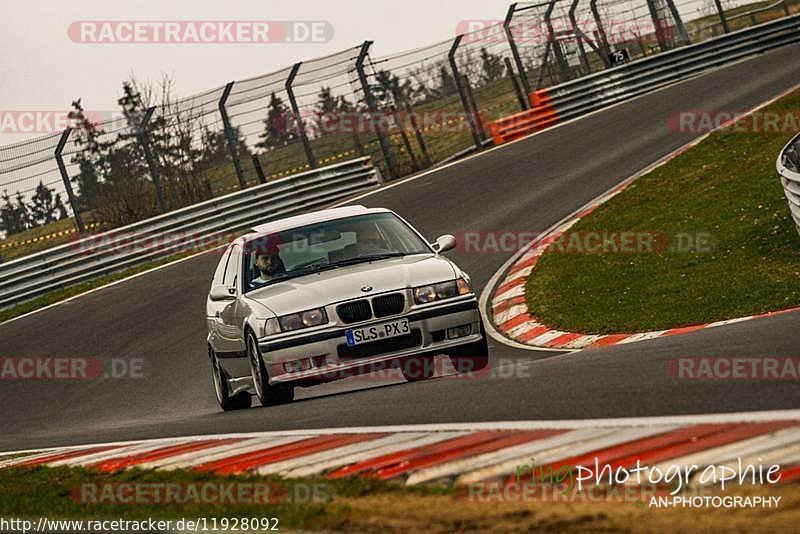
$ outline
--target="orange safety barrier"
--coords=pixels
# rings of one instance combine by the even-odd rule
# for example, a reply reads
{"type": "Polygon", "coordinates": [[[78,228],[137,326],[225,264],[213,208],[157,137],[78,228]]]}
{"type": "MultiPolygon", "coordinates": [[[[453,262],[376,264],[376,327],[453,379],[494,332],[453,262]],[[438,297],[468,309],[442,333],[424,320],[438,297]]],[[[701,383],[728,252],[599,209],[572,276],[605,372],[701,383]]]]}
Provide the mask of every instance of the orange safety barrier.
{"type": "Polygon", "coordinates": [[[528,96],[532,109],[490,122],[489,127],[495,145],[499,145],[525,136],[556,124],[558,120],[557,114],[547,89],[542,89],[533,92],[528,96]]]}

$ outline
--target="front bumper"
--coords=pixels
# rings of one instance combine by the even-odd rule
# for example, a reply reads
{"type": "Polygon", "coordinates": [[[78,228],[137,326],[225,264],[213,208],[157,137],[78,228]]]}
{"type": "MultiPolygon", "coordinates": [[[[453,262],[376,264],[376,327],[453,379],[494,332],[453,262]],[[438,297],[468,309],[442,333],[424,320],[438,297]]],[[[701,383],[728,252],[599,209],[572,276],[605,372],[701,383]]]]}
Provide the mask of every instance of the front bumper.
{"type": "Polygon", "coordinates": [[[293,382],[321,383],[357,375],[378,368],[378,364],[399,358],[422,355],[428,353],[441,353],[458,346],[481,340],[480,317],[477,301],[473,295],[468,298],[446,303],[419,307],[404,314],[345,326],[340,326],[305,334],[271,340],[265,339],[260,340],[259,347],[269,371],[271,384],[293,382]],[[405,339],[391,338],[358,346],[365,349],[361,355],[358,350],[347,350],[345,332],[349,329],[384,323],[403,318],[408,319],[412,334],[405,339]],[[300,372],[286,373],[284,363],[309,358],[315,367],[300,372]],[[447,339],[447,329],[471,324],[471,334],[454,339],[447,339]]]}

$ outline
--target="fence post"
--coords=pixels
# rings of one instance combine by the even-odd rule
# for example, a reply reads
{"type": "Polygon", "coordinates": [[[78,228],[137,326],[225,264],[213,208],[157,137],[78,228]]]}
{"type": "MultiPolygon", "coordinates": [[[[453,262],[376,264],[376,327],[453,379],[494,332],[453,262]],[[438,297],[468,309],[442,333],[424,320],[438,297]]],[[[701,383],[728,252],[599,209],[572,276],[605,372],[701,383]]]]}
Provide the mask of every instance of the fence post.
{"type": "Polygon", "coordinates": [[[251,154],[251,160],[253,164],[254,168],[260,184],[266,184],[267,180],[262,167],[259,159],[256,154],[251,154]]]}
{"type": "MultiPolygon", "coordinates": [[[[512,3],[509,7],[503,26],[517,69],[521,81],[526,95],[530,94],[531,90],[527,74],[516,44],[510,27],[517,4],[518,3],[512,3]]],[[[524,106],[523,110],[528,109],[527,97],[522,100],[524,106]]]]}
{"type": "Polygon", "coordinates": [[[405,148],[408,153],[413,168],[415,172],[420,170],[420,167],[415,155],[407,134],[405,130],[405,126],[402,122],[396,107],[392,104],[390,108],[393,118],[400,131],[401,138],[405,148]]]}
{"type": "MultiPolygon", "coordinates": [[[[669,43],[666,39],[663,19],[660,18],[657,7],[654,2],[654,0],[646,0],[651,19],[654,25],[656,37],[662,52],[664,52],[670,49],[669,43]]],[[[640,46],[644,52],[644,49],[640,42],[640,46]]]]}
{"type": "Polygon", "coordinates": [[[714,0],[719,16],[720,20],[724,33],[729,33],[730,31],[727,19],[727,17],[721,4],[721,0],[714,0]]]}
{"type": "Polygon", "coordinates": [[[246,188],[246,184],[243,171],[236,146],[237,140],[230,122],[226,107],[226,103],[235,82],[232,81],[227,84],[219,101],[218,106],[221,116],[226,136],[229,152],[232,158],[239,185],[242,190],[246,188]]]}
{"type": "Polygon", "coordinates": [[[600,13],[597,7],[597,0],[591,0],[590,6],[597,28],[597,36],[599,37],[600,47],[603,53],[601,58],[607,68],[611,66],[610,59],[611,50],[610,49],[600,13]]]}
{"type": "MultiPolygon", "coordinates": [[[[362,46],[355,65],[358,77],[363,90],[366,103],[369,111],[374,114],[378,113],[376,102],[372,94],[364,68],[364,63],[373,41],[365,41],[362,46]]],[[[379,121],[376,127],[378,138],[387,166],[390,178],[394,178],[398,177],[394,156],[382,125],[384,121],[379,121]]],[[[375,121],[370,121],[375,125],[375,121]]]]}
{"type": "Polygon", "coordinates": [[[568,81],[571,77],[569,67],[564,57],[560,44],[556,38],[551,18],[555,5],[558,0],[550,0],[548,7],[545,13],[545,21],[548,33],[548,40],[551,44],[551,47],[559,67],[560,74],[562,83],[568,81]]]}
{"type": "Polygon", "coordinates": [[[577,41],[581,61],[585,69],[587,74],[592,73],[591,65],[588,59],[583,42],[583,35],[578,26],[575,13],[579,0],[573,0],[572,4],[568,13],[574,37],[577,41]]]}
{"type": "Polygon", "coordinates": [[[300,114],[299,108],[295,97],[292,85],[303,62],[299,62],[294,64],[286,81],[285,86],[292,111],[304,149],[309,166],[313,169],[318,166],[309,141],[303,120],[300,114]]]}
{"type": "Polygon", "coordinates": [[[504,60],[507,70],[522,111],[528,110],[527,102],[519,83],[514,72],[510,59],[506,57],[504,60]]]}
{"type": "Polygon", "coordinates": [[[537,79],[536,88],[537,90],[541,89],[544,81],[545,71],[548,65],[549,57],[550,52],[552,43],[548,40],[545,45],[545,49],[541,60],[538,74],[537,79]]]}
{"type": "Polygon", "coordinates": [[[691,41],[681,16],[673,0],[666,0],[667,5],[678,28],[678,30],[684,45],[691,44],[691,41]]]}
{"type": "Polygon", "coordinates": [[[75,221],[79,233],[85,233],[85,227],[81,216],[80,215],[78,204],[62,157],[62,152],[73,128],[68,127],[64,130],[55,150],[55,156],[57,163],[65,188],[75,221]]]}
{"type": "Polygon", "coordinates": [[[149,140],[148,125],[156,107],[152,106],[146,110],[139,127],[138,132],[138,136],[144,152],[150,174],[154,184],[160,211],[163,213],[169,211],[168,204],[165,198],[160,178],[160,173],[158,165],[152,153],[149,140]]]}
{"type": "Polygon", "coordinates": [[[462,77],[468,100],[472,113],[473,120],[480,134],[481,138],[485,138],[485,130],[483,124],[471,86],[468,76],[465,73],[462,77]]]}
{"type": "Polygon", "coordinates": [[[448,56],[454,79],[463,107],[473,139],[475,145],[478,149],[482,148],[482,141],[480,135],[474,122],[474,117],[468,100],[468,96],[464,87],[463,80],[459,71],[455,55],[458,48],[463,38],[463,34],[456,36],[449,52],[448,56]]]}

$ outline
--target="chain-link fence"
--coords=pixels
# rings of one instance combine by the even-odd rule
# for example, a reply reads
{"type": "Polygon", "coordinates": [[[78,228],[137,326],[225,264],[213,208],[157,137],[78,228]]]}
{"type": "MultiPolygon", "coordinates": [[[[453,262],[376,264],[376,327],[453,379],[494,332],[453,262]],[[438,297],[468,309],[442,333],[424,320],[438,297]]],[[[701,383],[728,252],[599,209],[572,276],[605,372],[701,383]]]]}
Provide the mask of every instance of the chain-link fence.
{"type": "Polygon", "coordinates": [[[0,147],[0,216],[0,256],[13,257],[13,242],[36,243],[71,231],[97,227],[112,228],[284,176],[359,156],[370,155],[388,180],[419,171],[487,144],[487,121],[528,109],[530,92],[636,59],[797,12],[799,0],[748,3],[743,0],[551,0],[513,3],[504,18],[432,45],[389,55],[379,55],[370,41],[327,56],[301,62],[271,73],[232,83],[175,101],[167,91],[160,95],[143,94],[134,86],[125,83],[118,116],[96,123],[77,101],[70,115],[71,129],[0,147]]]}

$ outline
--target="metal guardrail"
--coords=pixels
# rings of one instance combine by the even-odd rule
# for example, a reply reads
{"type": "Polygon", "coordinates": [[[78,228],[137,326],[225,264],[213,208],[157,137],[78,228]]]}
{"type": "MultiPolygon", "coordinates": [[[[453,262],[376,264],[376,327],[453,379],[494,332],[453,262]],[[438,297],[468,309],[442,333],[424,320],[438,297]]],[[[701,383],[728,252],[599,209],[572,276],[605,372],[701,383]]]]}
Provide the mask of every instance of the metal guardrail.
{"type": "Polygon", "coordinates": [[[638,60],[605,71],[552,87],[547,90],[551,105],[554,106],[560,121],[584,114],[697,75],[707,70],[782,46],[800,41],[800,14],[719,36],[703,42],[638,60]]]}
{"type": "Polygon", "coordinates": [[[561,122],[640,95],[670,84],[698,75],[705,71],[775,48],[800,41],[800,15],[795,15],[713,38],[709,40],[641,59],[530,94],[533,109],[496,121],[492,127],[497,140],[506,141],[543,128],[556,122],[561,122]],[[538,102],[546,102],[545,106],[536,107],[538,102]]]}
{"type": "Polygon", "coordinates": [[[77,284],[96,277],[174,255],[184,239],[200,238],[245,230],[260,223],[320,208],[364,190],[380,185],[382,177],[368,156],[298,174],[233,193],[110,231],[90,236],[0,265],[0,310],[55,290],[77,284]],[[137,235],[140,239],[138,245],[133,241],[137,235]]]}
{"type": "Polygon", "coordinates": [[[800,134],[798,134],[786,145],[777,158],[776,167],[787,199],[791,214],[795,222],[799,234],[800,232],[800,134]]]}

